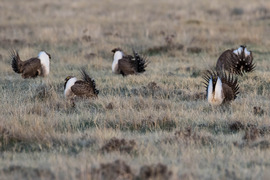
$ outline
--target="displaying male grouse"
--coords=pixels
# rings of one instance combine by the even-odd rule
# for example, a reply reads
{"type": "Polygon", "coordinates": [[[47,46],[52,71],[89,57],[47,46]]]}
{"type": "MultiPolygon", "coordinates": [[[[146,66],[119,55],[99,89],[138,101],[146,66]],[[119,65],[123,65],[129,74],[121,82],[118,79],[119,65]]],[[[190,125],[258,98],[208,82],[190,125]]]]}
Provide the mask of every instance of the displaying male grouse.
{"type": "Polygon", "coordinates": [[[219,72],[221,72],[224,70],[226,70],[230,72],[238,75],[242,75],[245,73],[251,72],[255,69],[255,65],[253,61],[253,59],[252,52],[247,50],[246,46],[242,45],[237,49],[232,49],[224,51],[218,59],[216,66],[216,70],[219,72]]]}
{"type": "Polygon", "coordinates": [[[65,79],[64,92],[65,98],[70,99],[72,99],[76,97],[85,98],[94,98],[98,96],[99,92],[96,88],[95,80],[89,77],[89,76],[83,68],[81,71],[82,79],[83,80],[77,80],[77,78],[73,76],[69,76],[65,79]]]}
{"type": "Polygon", "coordinates": [[[114,58],[112,66],[112,71],[117,74],[121,74],[124,76],[128,75],[141,73],[145,72],[145,68],[147,67],[148,63],[148,61],[144,58],[141,57],[138,53],[133,50],[133,56],[131,55],[125,55],[121,49],[120,48],[116,48],[111,51],[114,53],[114,58]]]}
{"type": "Polygon", "coordinates": [[[208,102],[212,105],[220,105],[234,100],[239,92],[239,87],[237,78],[233,77],[232,73],[227,75],[225,72],[219,72],[209,71],[209,70],[204,74],[203,79],[205,80],[204,83],[206,89],[207,97],[208,102]]]}
{"type": "Polygon", "coordinates": [[[44,77],[48,75],[50,70],[50,63],[51,55],[45,51],[41,51],[38,55],[38,57],[34,57],[24,61],[21,60],[19,55],[18,51],[12,50],[11,55],[12,63],[12,67],[14,71],[15,72],[23,75],[20,75],[24,78],[34,78],[38,76],[40,76],[44,77]]]}

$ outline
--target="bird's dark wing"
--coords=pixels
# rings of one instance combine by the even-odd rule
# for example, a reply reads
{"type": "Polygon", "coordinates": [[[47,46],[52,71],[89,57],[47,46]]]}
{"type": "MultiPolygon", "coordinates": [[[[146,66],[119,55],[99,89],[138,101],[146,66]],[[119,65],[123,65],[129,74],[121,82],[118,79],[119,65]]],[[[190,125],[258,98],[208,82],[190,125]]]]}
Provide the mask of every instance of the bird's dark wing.
{"type": "Polygon", "coordinates": [[[122,74],[124,76],[132,74],[135,74],[144,72],[147,65],[148,65],[148,60],[147,62],[146,58],[142,58],[138,53],[133,50],[133,55],[135,56],[129,55],[127,55],[123,56],[123,58],[119,60],[118,65],[119,71],[120,69],[120,74],[122,74]]]}
{"type": "Polygon", "coordinates": [[[124,76],[132,74],[135,74],[136,72],[136,66],[134,64],[134,60],[129,59],[125,58],[123,58],[119,60],[118,63],[118,67],[120,71],[120,73],[124,76]]]}
{"type": "Polygon", "coordinates": [[[94,97],[95,95],[93,91],[93,89],[87,82],[83,81],[76,81],[74,85],[71,88],[72,92],[76,95],[82,97],[94,97]]]}
{"type": "Polygon", "coordinates": [[[86,72],[84,69],[81,69],[82,78],[83,80],[76,81],[74,85],[71,88],[72,92],[76,95],[81,97],[85,97],[89,98],[93,97],[97,97],[99,93],[99,89],[98,91],[96,88],[95,80],[91,78],[90,77],[86,72]]]}
{"type": "Polygon", "coordinates": [[[216,70],[219,72],[223,72],[225,70],[230,71],[228,72],[233,72],[232,62],[236,61],[237,59],[237,55],[233,53],[233,50],[227,50],[223,52],[218,59],[216,66],[216,70]]]}
{"type": "Polygon", "coordinates": [[[231,101],[235,99],[235,96],[232,88],[228,85],[224,83],[222,85],[222,89],[224,96],[224,103],[227,102],[231,101]]]}
{"type": "MultiPolygon", "coordinates": [[[[234,100],[237,96],[238,93],[239,95],[239,88],[238,79],[235,77],[230,73],[226,74],[228,73],[222,72],[224,73],[219,73],[219,75],[221,78],[222,84],[227,86],[228,87],[223,86],[227,89],[228,93],[228,97],[229,97],[231,98],[226,100],[234,100]],[[231,90],[228,89],[230,88],[231,90]]],[[[225,101],[226,99],[226,95],[224,91],[225,97],[225,101]]]]}
{"type": "Polygon", "coordinates": [[[124,55],[123,58],[124,59],[134,60],[134,57],[131,55],[124,55]]]}
{"type": "Polygon", "coordinates": [[[40,59],[36,58],[32,58],[30,59],[22,62],[23,66],[22,64],[22,77],[25,78],[34,78],[41,74],[41,70],[42,70],[40,59]]]}

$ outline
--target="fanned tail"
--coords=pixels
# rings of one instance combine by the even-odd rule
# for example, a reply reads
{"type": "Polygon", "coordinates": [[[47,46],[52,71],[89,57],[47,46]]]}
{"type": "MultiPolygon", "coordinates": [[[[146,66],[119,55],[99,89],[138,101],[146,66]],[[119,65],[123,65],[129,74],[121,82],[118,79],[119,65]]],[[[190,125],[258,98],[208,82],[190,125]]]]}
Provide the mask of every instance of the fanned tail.
{"type": "Polygon", "coordinates": [[[145,68],[146,68],[149,62],[146,57],[141,57],[133,48],[133,52],[134,56],[137,69],[138,74],[139,73],[141,73],[145,72],[145,68]]]}
{"type": "Polygon", "coordinates": [[[202,77],[204,81],[203,82],[204,87],[206,88],[206,92],[208,91],[208,87],[210,79],[212,79],[213,84],[213,88],[215,88],[217,81],[218,77],[220,78],[222,83],[226,84],[231,88],[233,92],[234,98],[235,99],[239,93],[239,86],[237,77],[234,77],[233,74],[229,73],[228,74],[224,71],[217,71],[219,72],[207,70],[202,77]]]}
{"type": "Polygon", "coordinates": [[[213,85],[214,88],[218,77],[218,73],[212,70],[213,71],[207,70],[203,75],[202,77],[204,81],[203,82],[205,88],[206,88],[207,90],[210,79],[212,79],[213,85]]]}
{"type": "Polygon", "coordinates": [[[221,76],[222,76],[222,83],[223,83],[227,84],[230,88],[231,86],[232,92],[233,90],[234,99],[236,99],[236,98],[239,93],[239,86],[237,77],[234,77],[233,74],[229,73],[230,74],[226,74],[224,71],[221,76]]]}
{"type": "Polygon", "coordinates": [[[19,56],[18,51],[16,51],[13,49],[11,50],[10,51],[10,57],[12,60],[12,64],[11,62],[12,68],[14,71],[14,72],[19,73],[21,73],[22,69],[21,71],[22,62],[19,56]]]}
{"type": "Polygon", "coordinates": [[[235,58],[230,61],[230,65],[233,73],[238,74],[236,75],[241,75],[241,76],[247,73],[254,71],[256,66],[253,60],[252,52],[247,50],[246,47],[247,46],[241,45],[239,48],[233,51],[233,54],[235,58]]]}
{"type": "Polygon", "coordinates": [[[96,88],[96,84],[94,79],[89,76],[86,72],[84,68],[82,68],[81,71],[82,76],[83,80],[89,83],[93,89],[93,90],[96,96],[97,95],[99,94],[99,90],[97,89],[96,88]]]}

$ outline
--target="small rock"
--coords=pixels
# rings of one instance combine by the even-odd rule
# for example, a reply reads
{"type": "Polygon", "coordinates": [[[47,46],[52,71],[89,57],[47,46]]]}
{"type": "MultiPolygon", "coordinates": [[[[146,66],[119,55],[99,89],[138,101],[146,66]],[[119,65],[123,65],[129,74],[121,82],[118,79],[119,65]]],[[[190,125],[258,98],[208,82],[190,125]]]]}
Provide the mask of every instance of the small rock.
{"type": "Polygon", "coordinates": [[[113,103],[111,101],[106,107],[106,109],[112,110],[114,107],[113,103]]]}
{"type": "Polygon", "coordinates": [[[264,114],[264,110],[260,107],[255,107],[257,106],[253,107],[253,114],[256,115],[262,116],[264,114]]]}

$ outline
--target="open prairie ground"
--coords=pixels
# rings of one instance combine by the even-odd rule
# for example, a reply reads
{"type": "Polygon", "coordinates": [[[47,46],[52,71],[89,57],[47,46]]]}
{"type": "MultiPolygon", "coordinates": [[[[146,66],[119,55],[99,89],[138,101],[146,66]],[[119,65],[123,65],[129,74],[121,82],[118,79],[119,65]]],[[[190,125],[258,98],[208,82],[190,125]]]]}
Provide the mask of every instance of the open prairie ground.
{"type": "Polygon", "coordinates": [[[0,154],[0,179],[270,179],[270,173],[270,36],[270,4],[268,0],[211,1],[189,0],[176,1],[148,0],[120,1],[107,0],[101,1],[73,0],[45,1],[26,0],[22,1],[10,0],[1,0],[0,7],[0,154]],[[230,107],[218,108],[211,107],[206,100],[202,79],[203,72],[214,67],[219,56],[226,49],[237,48],[244,43],[253,53],[256,68],[254,72],[239,78],[240,93],[230,107]],[[13,48],[19,51],[22,60],[37,56],[40,50],[45,50],[52,55],[50,75],[46,78],[22,79],[20,75],[13,72],[8,51],[13,48]],[[77,101],[75,108],[66,102],[63,95],[65,78],[69,75],[79,76],[80,67],[85,67],[95,80],[100,93],[98,98],[93,100],[77,101]],[[137,76],[122,77],[111,73],[112,55],[111,49],[120,47],[126,52],[131,53],[133,48],[145,55],[151,61],[145,73],[137,76]]]}

